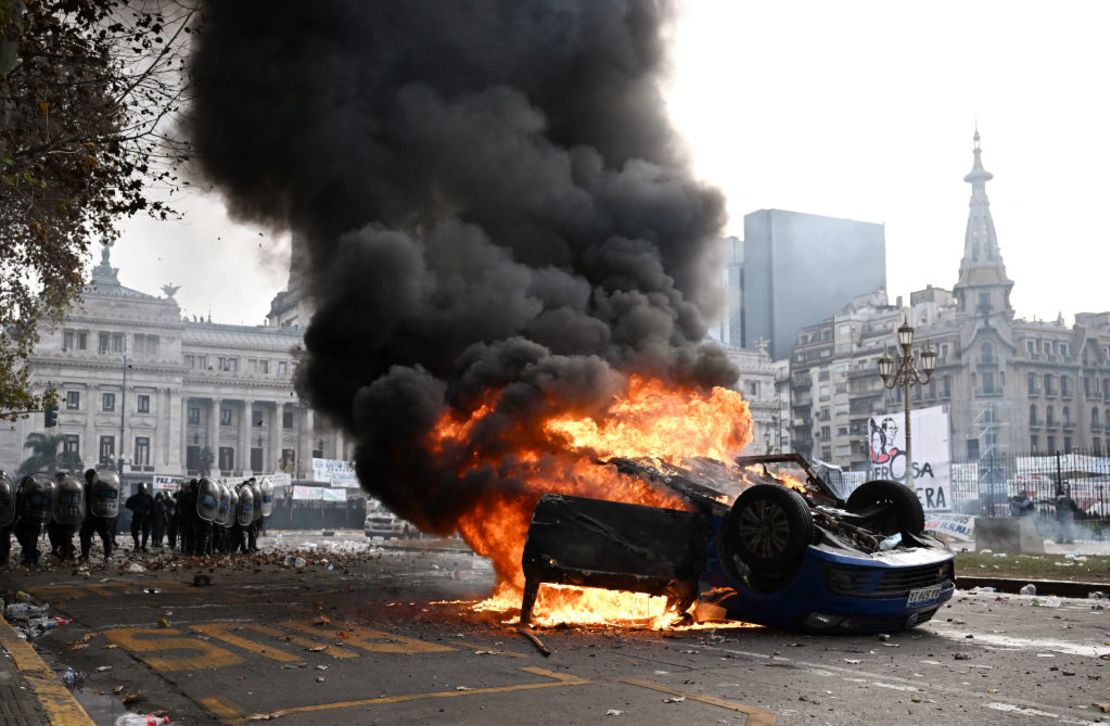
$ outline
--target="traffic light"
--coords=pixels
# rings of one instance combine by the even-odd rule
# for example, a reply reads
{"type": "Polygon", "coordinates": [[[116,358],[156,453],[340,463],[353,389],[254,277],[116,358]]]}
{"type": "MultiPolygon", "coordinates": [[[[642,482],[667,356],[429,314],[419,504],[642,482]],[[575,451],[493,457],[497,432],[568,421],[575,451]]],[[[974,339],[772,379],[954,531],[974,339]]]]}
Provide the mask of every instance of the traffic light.
{"type": "Polygon", "coordinates": [[[45,408],[44,412],[45,416],[45,428],[51,428],[57,426],[58,412],[58,406],[49,403],[45,408]]]}

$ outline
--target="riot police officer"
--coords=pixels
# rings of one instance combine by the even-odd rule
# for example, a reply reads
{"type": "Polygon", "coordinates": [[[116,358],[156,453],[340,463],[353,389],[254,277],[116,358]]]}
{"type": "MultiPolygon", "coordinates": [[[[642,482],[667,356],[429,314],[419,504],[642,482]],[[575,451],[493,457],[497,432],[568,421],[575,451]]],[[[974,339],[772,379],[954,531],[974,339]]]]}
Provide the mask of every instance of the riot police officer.
{"type": "Polygon", "coordinates": [[[17,494],[17,513],[18,519],[14,528],[16,537],[22,548],[22,563],[27,566],[37,565],[41,554],[36,545],[43,526],[52,516],[54,482],[43,474],[32,474],[24,477],[20,482],[17,494]]]}
{"type": "Polygon", "coordinates": [[[182,543],[181,550],[183,554],[193,555],[195,551],[196,525],[196,489],[199,483],[195,478],[190,480],[180,495],[177,508],[178,514],[181,524],[180,532],[182,543]]]}
{"type": "Polygon", "coordinates": [[[16,512],[16,503],[15,488],[12,481],[4,471],[0,469],[0,567],[5,567],[8,563],[11,544],[11,535],[15,520],[16,512]]]}
{"type": "Polygon", "coordinates": [[[141,550],[146,553],[148,540],[150,533],[150,523],[153,507],[153,498],[147,493],[145,483],[140,483],[137,492],[126,500],[125,507],[132,511],[131,532],[135,550],[140,550],[140,533],[141,535],[141,550]]]}
{"type": "Polygon", "coordinates": [[[169,548],[171,552],[176,548],[179,526],[178,511],[177,506],[179,493],[175,492],[174,494],[167,494],[163,500],[163,505],[166,515],[166,533],[168,540],[169,548]]]}
{"type": "Polygon", "coordinates": [[[119,509],[120,484],[118,474],[110,470],[98,471],[90,468],[85,473],[86,516],[80,530],[81,558],[87,559],[92,546],[93,534],[97,534],[101,540],[104,550],[106,560],[110,559],[114,546],[112,531],[119,509]]]}
{"type": "Polygon", "coordinates": [[[73,559],[75,552],[73,536],[85,519],[86,507],[84,488],[81,481],[68,472],[60,472],[56,474],[52,500],[52,515],[47,527],[53,555],[63,561],[73,559]]]}
{"type": "Polygon", "coordinates": [[[164,504],[165,495],[161,492],[157,492],[153,498],[152,503],[150,523],[151,537],[154,547],[158,549],[162,549],[162,543],[165,535],[166,521],[166,510],[164,504]]]}
{"type": "Polygon", "coordinates": [[[197,516],[197,533],[194,554],[202,556],[210,553],[212,525],[218,514],[220,496],[217,484],[205,477],[198,482],[195,511],[197,516]]]}

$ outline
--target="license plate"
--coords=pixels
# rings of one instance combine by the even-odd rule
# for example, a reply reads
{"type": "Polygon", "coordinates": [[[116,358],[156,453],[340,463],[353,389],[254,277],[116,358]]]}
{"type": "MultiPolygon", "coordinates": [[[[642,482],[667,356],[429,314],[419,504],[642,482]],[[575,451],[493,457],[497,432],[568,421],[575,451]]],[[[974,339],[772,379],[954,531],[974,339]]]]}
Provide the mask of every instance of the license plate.
{"type": "Polygon", "coordinates": [[[928,602],[939,598],[942,592],[942,585],[935,585],[927,587],[915,589],[910,591],[908,596],[907,605],[913,605],[928,602]]]}

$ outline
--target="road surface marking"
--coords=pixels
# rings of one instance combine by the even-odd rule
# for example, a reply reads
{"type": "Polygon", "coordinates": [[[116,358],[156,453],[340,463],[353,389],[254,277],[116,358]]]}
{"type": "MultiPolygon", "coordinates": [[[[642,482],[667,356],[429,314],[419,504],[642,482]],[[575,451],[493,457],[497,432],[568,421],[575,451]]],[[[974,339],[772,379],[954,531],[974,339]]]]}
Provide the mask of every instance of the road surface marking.
{"type": "Polygon", "coordinates": [[[299,645],[307,649],[318,648],[322,645],[327,646],[323,652],[335,658],[342,659],[360,657],[355,653],[347,651],[340,647],[332,647],[333,644],[312,640],[295,635],[291,635],[276,628],[259,624],[254,624],[251,629],[282,641],[299,645]]]}
{"type": "Polygon", "coordinates": [[[222,719],[233,719],[243,715],[242,710],[236,707],[221,697],[212,696],[199,699],[199,703],[214,715],[222,719]]]}
{"type": "Polygon", "coordinates": [[[745,714],[747,715],[746,726],[774,726],[777,718],[775,713],[751,706],[709,696],[678,690],[662,684],[635,678],[622,678],[621,682],[631,685],[682,697],[688,700],[700,702],[745,714]]]}
{"type": "Polygon", "coordinates": [[[140,583],[126,582],[44,585],[28,589],[36,598],[42,601],[84,599],[92,597],[107,598],[131,594],[144,588],[161,590],[159,594],[187,592],[191,588],[179,582],[171,580],[157,580],[140,583]]]}
{"type": "Polygon", "coordinates": [[[334,625],[318,626],[299,621],[288,620],[279,623],[284,627],[324,639],[376,653],[393,653],[408,654],[446,652],[456,650],[452,647],[356,626],[334,625]]]}
{"type": "MultiPolygon", "coordinates": [[[[520,671],[550,679],[542,682],[463,690],[440,691],[381,697],[278,709],[271,714],[275,718],[293,715],[351,708],[425,700],[488,695],[531,690],[589,685],[591,681],[570,674],[560,673],[537,667],[523,667],[520,671]]],[[[251,716],[228,719],[227,723],[238,724],[257,720],[270,714],[255,714],[251,716]]]]}
{"type": "Polygon", "coordinates": [[[241,657],[227,650],[208,642],[193,637],[163,637],[167,636],[182,636],[181,631],[171,628],[130,627],[110,630],[101,632],[105,637],[135,654],[153,669],[162,672],[189,670],[206,670],[236,665],[244,661],[241,657]],[[195,651],[201,655],[167,657],[148,654],[178,650],[195,651]]]}
{"type": "Polygon", "coordinates": [[[241,632],[248,630],[259,630],[252,624],[221,623],[215,622],[198,625],[190,625],[191,629],[222,641],[238,648],[281,662],[295,662],[301,660],[298,657],[274,647],[261,644],[250,640],[230,631],[235,629],[241,632]]]}
{"type": "Polygon", "coordinates": [[[63,726],[94,726],[94,722],[28,642],[19,638],[8,622],[0,615],[0,646],[9,652],[12,661],[22,676],[26,679],[39,703],[45,711],[51,723],[63,726]]]}
{"type": "Polygon", "coordinates": [[[1043,722],[1043,719],[1048,718],[1067,724],[1078,726],[1099,726],[1100,722],[1085,720],[1077,720],[1066,717],[1059,714],[1032,708],[1023,708],[1005,703],[993,702],[987,704],[986,707],[993,710],[1001,712],[1038,718],[1043,722]]]}

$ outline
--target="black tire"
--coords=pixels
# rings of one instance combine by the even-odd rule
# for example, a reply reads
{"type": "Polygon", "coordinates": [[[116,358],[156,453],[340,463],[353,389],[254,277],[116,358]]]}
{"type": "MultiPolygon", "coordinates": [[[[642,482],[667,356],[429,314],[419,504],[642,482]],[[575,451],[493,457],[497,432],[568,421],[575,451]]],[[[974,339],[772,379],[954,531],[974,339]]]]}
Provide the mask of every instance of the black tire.
{"type": "Polygon", "coordinates": [[[878,534],[889,535],[899,532],[918,534],[924,531],[925,518],[922,506],[914,491],[899,482],[883,480],[872,480],[860,485],[848,498],[847,509],[855,514],[880,504],[886,504],[884,513],[872,519],[873,525],[878,534]]]}
{"type": "Polygon", "coordinates": [[[758,484],[750,487],[739,496],[733,506],[728,521],[728,536],[737,556],[755,572],[765,574],[786,574],[796,567],[814,536],[814,523],[807,504],[800,494],[784,486],[771,484],[758,484]]]}

